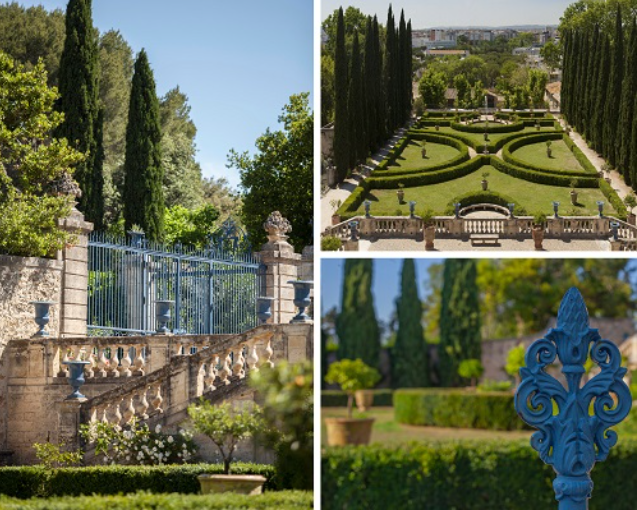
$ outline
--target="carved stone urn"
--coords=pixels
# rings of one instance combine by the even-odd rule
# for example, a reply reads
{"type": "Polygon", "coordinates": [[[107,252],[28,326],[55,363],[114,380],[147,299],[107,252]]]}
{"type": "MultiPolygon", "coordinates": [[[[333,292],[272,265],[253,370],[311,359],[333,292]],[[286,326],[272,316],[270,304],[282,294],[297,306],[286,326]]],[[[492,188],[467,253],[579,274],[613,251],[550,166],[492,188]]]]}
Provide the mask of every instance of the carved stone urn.
{"type": "Polygon", "coordinates": [[[279,211],[274,211],[266,220],[263,225],[264,230],[267,232],[269,243],[285,242],[288,238],[286,234],[292,231],[292,227],[289,221],[285,218],[282,215],[279,211]]]}
{"type": "Polygon", "coordinates": [[[257,297],[257,316],[261,324],[266,324],[268,320],[272,317],[272,304],[275,298],[269,297],[257,297]]]}
{"type": "Polygon", "coordinates": [[[578,201],[578,192],[573,189],[572,191],[571,189],[570,195],[571,201],[573,205],[577,205],[578,204],[577,199],[578,201]]]}
{"type": "Polygon", "coordinates": [[[360,419],[334,418],[324,418],[327,434],[327,441],[329,446],[364,445],[369,444],[371,437],[373,424],[375,420],[374,418],[360,419]]]}
{"type": "Polygon", "coordinates": [[[310,293],[313,286],[313,281],[296,280],[292,280],[287,282],[293,285],[294,289],[294,304],[299,310],[298,314],[292,319],[291,323],[301,323],[308,322],[310,319],[305,310],[311,306],[311,302],[310,293]]]}
{"type": "Polygon", "coordinates": [[[62,363],[69,366],[69,374],[68,381],[70,385],[74,390],[71,394],[67,396],[65,400],[81,400],[86,398],[79,390],[85,382],[84,369],[86,365],[90,365],[90,361],[69,360],[62,363]]]}
{"type": "Polygon", "coordinates": [[[357,390],[355,393],[355,400],[357,408],[360,412],[365,412],[372,407],[374,398],[374,390],[357,390]]]}
{"type": "Polygon", "coordinates": [[[33,301],[29,303],[34,305],[35,311],[35,316],[34,320],[39,327],[38,332],[33,336],[38,337],[42,337],[49,336],[49,333],[46,328],[50,321],[50,307],[56,303],[52,301],[33,301]]]}

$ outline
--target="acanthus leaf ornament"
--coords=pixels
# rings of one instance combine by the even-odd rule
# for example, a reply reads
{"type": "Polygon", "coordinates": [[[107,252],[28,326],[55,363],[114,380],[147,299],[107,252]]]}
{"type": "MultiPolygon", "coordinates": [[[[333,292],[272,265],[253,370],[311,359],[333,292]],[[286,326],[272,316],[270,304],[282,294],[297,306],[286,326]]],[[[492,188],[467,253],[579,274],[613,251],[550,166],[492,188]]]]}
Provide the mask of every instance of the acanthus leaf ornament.
{"type": "Polygon", "coordinates": [[[616,345],[600,336],[598,330],[590,328],[587,309],[580,292],[572,287],[563,298],[558,314],[557,327],[550,330],[545,337],[533,343],[526,352],[525,367],[521,369],[521,382],[515,394],[515,407],[519,416],[538,431],[533,434],[531,444],[545,463],[552,465],[557,474],[553,484],[560,510],[586,510],[592,493],[593,485],[590,475],[595,463],[606,459],[610,449],[617,441],[617,433],[608,429],[622,421],[628,414],[632,405],[632,396],[623,379],[627,369],[621,367],[621,355],[616,345]],[[585,373],[584,365],[589,357],[600,367],[600,372],[582,386],[582,378],[585,373]],[[559,359],[566,386],[546,372],[546,368],[559,359]]]}

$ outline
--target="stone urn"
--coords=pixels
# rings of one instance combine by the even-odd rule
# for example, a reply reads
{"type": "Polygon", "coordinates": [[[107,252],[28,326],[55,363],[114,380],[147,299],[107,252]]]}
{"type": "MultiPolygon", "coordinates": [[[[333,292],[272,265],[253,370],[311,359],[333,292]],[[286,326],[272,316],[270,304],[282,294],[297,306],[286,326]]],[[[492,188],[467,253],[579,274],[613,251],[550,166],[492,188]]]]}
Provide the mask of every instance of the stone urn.
{"type": "Polygon", "coordinates": [[[574,190],[571,190],[570,194],[571,202],[573,205],[577,205],[578,204],[577,199],[578,201],[578,192],[574,190]]]}
{"type": "Polygon", "coordinates": [[[85,366],[92,364],[88,361],[71,360],[62,362],[69,367],[69,374],[68,381],[70,385],[74,390],[71,394],[67,396],[65,400],[81,400],[86,398],[79,390],[85,382],[84,371],[85,366]]]}
{"type": "Polygon", "coordinates": [[[372,407],[374,398],[374,390],[359,390],[355,392],[355,398],[357,409],[361,412],[365,412],[372,407]]]}
{"type": "Polygon", "coordinates": [[[485,179],[484,178],[481,182],[482,189],[483,191],[487,191],[488,189],[488,181],[485,179]]]}
{"type": "Polygon", "coordinates": [[[299,310],[298,314],[292,319],[291,323],[302,323],[307,322],[311,319],[306,313],[306,309],[310,307],[311,304],[310,293],[313,286],[313,281],[296,280],[292,280],[287,283],[294,285],[294,304],[299,310]]]}
{"type": "Polygon", "coordinates": [[[156,327],[157,334],[164,335],[170,332],[167,326],[170,321],[172,317],[171,313],[171,309],[175,302],[171,300],[157,300],[155,303],[156,327]]]}
{"type": "Polygon", "coordinates": [[[534,243],[536,251],[541,251],[543,248],[542,244],[544,239],[545,230],[543,225],[534,225],[532,229],[532,236],[534,243]]]}
{"type": "Polygon", "coordinates": [[[275,298],[269,297],[257,297],[257,317],[259,320],[260,324],[266,324],[272,316],[272,304],[275,298]]]}
{"type": "Polygon", "coordinates": [[[435,230],[435,226],[433,224],[425,225],[424,231],[425,243],[425,251],[434,251],[435,230]]]}
{"type": "Polygon", "coordinates": [[[397,195],[399,204],[403,204],[404,202],[404,197],[405,193],[403,189],[399,189],[397,192],[397,195]]]}
{"type": "Polygon", "coordinates": [[[50,335],[46,328],[50,321],[50,307],[56,303],[52,301],[33,301],[29,303],[34,305],[35,311],[35,315],[34,319],[35,323],[39,326],[39,329],[34,336],[37,337],[45,337],[50,335]]]}
{"type": "Polygon", "coordinates": [[[266,481],[265,477],[258,475],[239,475],[203,474],[197,477],[200,484],[202,494],[214,494],[231,492],[233,493],[247,495],[255,495],[262,494],[263,490],[263,486],[266,481]]]}
{"type": "Polygon", "coordinates": [[[284,242],[287,242],[287,234],[292,231],[292,227],[289,221],[285,218],[282,215],[279,211],[273,211],[264,223],[263,227],[268,236],[268,243],[273,244],[284,242]]]}
{"type": "Polygon", "coordinates": [[[338,418],[325,418],[327,434],[327,442],[329,446],[366,445],[370,443],[372,429],[375,418],[358,419],[338,418]]]}

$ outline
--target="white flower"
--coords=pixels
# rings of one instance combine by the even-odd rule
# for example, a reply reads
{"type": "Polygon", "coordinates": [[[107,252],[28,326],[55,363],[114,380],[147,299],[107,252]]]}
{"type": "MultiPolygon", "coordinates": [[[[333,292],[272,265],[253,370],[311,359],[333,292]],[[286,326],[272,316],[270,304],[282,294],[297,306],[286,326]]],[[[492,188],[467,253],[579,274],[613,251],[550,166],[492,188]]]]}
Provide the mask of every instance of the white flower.
{"type": "Polygon", "coordinates": [[[168,436],[167,441],[170,445],[171,444],[174,442],[173,436],[168,436]]]}
{"type": "Polygon", "coordinates": [[[162,428],[160,424],[156,424],[158,425],[155,428],[155,433],[159,434],[161,432],[162,428]]]}

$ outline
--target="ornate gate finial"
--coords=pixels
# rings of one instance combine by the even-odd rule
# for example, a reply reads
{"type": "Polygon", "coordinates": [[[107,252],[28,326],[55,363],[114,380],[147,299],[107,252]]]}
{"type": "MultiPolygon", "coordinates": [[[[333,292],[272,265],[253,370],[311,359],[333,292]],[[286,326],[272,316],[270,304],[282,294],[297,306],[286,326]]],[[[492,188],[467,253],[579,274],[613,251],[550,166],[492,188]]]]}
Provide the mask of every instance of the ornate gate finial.
{"type": "Polygon", "coordinates": [[[531,444],[545,463],[552,465],[558,475],[553,483],[560,510],[587,510],[593,487],[590,473],[596,462],[606,460],[610,449],[617,441],[617,433],[608,429],[622,421],[629,413],[632,403],[631,394],[623,379],[627,369],[621,367],[621,355],[616,345],[600,336],[597,329],[589,329],[589,316],[582,296],[576,288],[571,288],[563,298],[558,314],[557,327],[550,330],[545,337],[533,343],[526,353],[525,367],[520,370],[522,381],[515,394],[515,409],[524,422],[539,430],[532,435],[531,444]],[[584,365],[589,355],[602,371],[582,386],[581,379],[585,372],[584,365]],[[562,363],[562,371],[567,387],[544,370],[555,361],[557,356],[562,363]],[[557,408],[554,413],[554,402],[557,408]]]}

